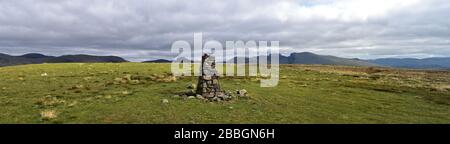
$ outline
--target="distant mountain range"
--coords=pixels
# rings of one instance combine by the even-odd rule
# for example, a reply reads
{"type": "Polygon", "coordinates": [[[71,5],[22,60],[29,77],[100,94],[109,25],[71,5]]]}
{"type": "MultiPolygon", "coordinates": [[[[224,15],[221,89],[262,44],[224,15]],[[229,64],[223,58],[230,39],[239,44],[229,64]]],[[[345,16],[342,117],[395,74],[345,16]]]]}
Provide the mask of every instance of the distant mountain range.
{"type": "MultiPolygon", "coordinates": [[[[416,59],[397,59],[393,58],[387,59],[363,60],[355,58],[353,59],[337,57],[336,56],[320,55],[308,52],[303,52],[299,53],[292,53],[288,56],[279,55],[279,64],[314,64],[333,65],[356,66],[362,66],[385,67],[405,68],[420,69],[441,69],[450,70],[450,58],[438,58],[416,59]]],[[[249,63],[250,58],[245,58],[246,63],[249,63]]],[[[270,63],[271,56],[268,56],[268,63],[270,63]]],[[[237,63],[237,57],[235,57],[233,62],[237,63]]],[[[257,56],[253,58],[258,58],[257,56]]]]}
{"type": "MultiPolygon", "coordinates": [[[[343,58],[332,56],[318,55],[313,53],[307,52],[304,52],[300,53],[292,53],[288,56],[279,55],[279,63],[282,64],[315,64],[332,65],[336,65],[355,66],[380,66],[380,65],[361,60],[355,59],[351,59],[343,58]]],[[[268,63],[271,63],[271,56],[272,55],[268,56],[268,63]]],[[[245,61],[248,63],[250,59],[245,57],[245,61]]],[[[233,62],[237,63],[237,57],[235,57],[233,62]]],[[[255,57],[253,58],[257,58],[259,57],[255,57]]]]}
{"type": "Polygon", "coordinates": [[[342,58],[334,56],[322,55],[318,55],[313,53],[307,52],[303,52],[301,53],[291,53],[290,56],[285,57],[287,56],[280,55],[280,63],[283,64],[314,64],[335,65],[356,66],[382,66],[375,63],[371,63],[367,61],[356,59],[352,59],[342,58]]]}
{"type": "Polygon", "coordinates": [[[410,58],[399,59],[393,58],[386,58],[382,59],[368,60],[368,62],[374,63],[385,66],[394,67],[404,68],[419,69],[445,69],[450,70],[450,58],[438,58],[437,57],[433,58],[418,59],[410,58]]]}
{"type": "Polygon", "coordinates": [[[395,58],[387,58],[371,60],[351,59],[343,58],[332,56],[318,55],[313,53],[307,52],[300,53],[293,53],[289,56],[284,56],[280,55],[280,64],[316,64],[335,65],[358,66],[374,66],[389,67],[400,68],[423,69],[441,69],[450,70],[450,57],[444,58],[429,58],[421,59],[407,58],[403,59],[395,58]]]}
{"type": "Polygon", "coordinates": [[[113,63],[124,62],[128,62],[124,59],[119,57],[113,56],[103,56],[81,55],[65,55],[57,57],[53,56],[48,56],[41,54],[34,53],[22,55],[20,56],[13,56],[5,54],[0,54],[0,66],[8,66],[17,65],[30,64],[51,63],[71,63],[80,62],[84,63],[103,62],[109,62],[113,63]]]}
{"type": "MultiPolygon", "coordinates": [[[[300,53],[292,53],[288,56],[279,55],[279,64],[313,64],[334,65],[357,66],[371,66],[404,68],[421,69],[443,69],[450,70],[450,58],[435,58],[417,59],[409,58],[403,59],[391,58],[377,59],[371,60],[351,59],[325,55],[318,55],[313,53],[307,52],[300,53]]],[[[98,62],[109,62],[113,63],[124,62],[128,61],[124,59],[116,56],[102,56],[80,55],[66,55],[57,57],[53,56],[48,56],[40,54],[35,53],[27,54],[19,56],[13,56],[5,54],[0,54],[0,66],[7,66],[27,64],[52,63],[64,63],[79,62],[83,63],[98,62]]],[[[159,60],[145,61],[143,62],[147,63],[169,63],[172,61],[163,59],[157,59],[159,60]]],[[[245,58],[246,62],[248,62],[250,58],[245,58]]],[[[189,61],[188,59],[182,58],[185,61],[189,61]]],[[[269,57],[269,64],[271,55],[269,57]]],[[[233,59],[237,60],[237,57],[233,59]]]]}

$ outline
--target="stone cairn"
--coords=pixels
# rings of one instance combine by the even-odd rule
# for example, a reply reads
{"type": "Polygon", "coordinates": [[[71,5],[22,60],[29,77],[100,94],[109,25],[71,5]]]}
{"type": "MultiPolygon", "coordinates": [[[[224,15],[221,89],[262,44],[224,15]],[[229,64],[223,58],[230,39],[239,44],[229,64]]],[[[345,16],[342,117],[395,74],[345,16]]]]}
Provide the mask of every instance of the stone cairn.
{"type": "Polygon", "coordinates": [[[203,54],[201,64],[200,70],[201,74],[198,78],[198,82],[197,85],[193,84],[187,87],[192,90],[188,92],[179,94],[174,97],[181,97],[185,99],[196,99],[194,98],[201,99],[207,101],[227,101],[239,97],[248,97],[246,89],[238,90],[237,89],[235,93],[231,92],[227,92],[221,89],[219,81],[219,74],[216,68],[215,57],[207,54],[203,54]]]}
{"type": "Polygon", "coordinates": [[[219,75],[215,67],[216,66],[215,61],[215,57],[211,55],[205,54],[204,53],[202,57],[201,68],[201,76],[199,76],[197,85],[196,94],[200,95],[204,98],[212,100],[226,100],[230,98],[230,96],[226,94],[226,92],[221,90],[220,84],[219,81],[219,75]]]}

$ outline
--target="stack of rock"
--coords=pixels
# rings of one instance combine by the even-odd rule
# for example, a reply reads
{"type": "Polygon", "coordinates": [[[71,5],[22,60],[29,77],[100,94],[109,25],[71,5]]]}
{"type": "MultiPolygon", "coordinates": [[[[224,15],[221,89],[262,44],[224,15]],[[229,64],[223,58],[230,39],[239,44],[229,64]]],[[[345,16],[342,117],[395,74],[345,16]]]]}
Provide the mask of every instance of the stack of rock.
{"type": "Polygon", "coordinates": [[[215,63],[215,57],[211,55],[205,54],[202,56],[201,71],[201,76],[199,76],[198,81],[197,87],[196,94],[201,96],[206,99],[219,101],[222,100],[226,100],[231,98],[230,96],[225,93],[225,91],[222,91],[220,86],[219,79],[219,75],[216,69],[215,68],[216,64],[215,63]]]}
{"type": "Polygon", "coordinates": [[[191,89],[189,92],[180,94],[181,95],[175,95],[175,97],[180,97],[184,99],[201,99],[207,101],[225,101],[230,100],[234,98],[241,97],[248,97],[248,92],[244,89],[240,90],[236,90],[236,93],[231,92],[227,92],[221,89],[219,81],[219,75],[215,67],[216,65],[214,56],[209,55],[205,53],[202,57],[201,72],[201,76],[198,77],[198,81],[197,85],[191,84],[186,88],[191,89]]]}

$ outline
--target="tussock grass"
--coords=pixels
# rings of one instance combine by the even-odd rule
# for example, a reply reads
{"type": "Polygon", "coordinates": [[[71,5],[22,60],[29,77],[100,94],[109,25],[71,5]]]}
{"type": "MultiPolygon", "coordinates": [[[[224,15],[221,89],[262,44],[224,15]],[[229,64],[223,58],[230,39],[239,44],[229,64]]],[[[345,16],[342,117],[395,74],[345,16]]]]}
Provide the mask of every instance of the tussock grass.
{"type": "Polygon", "coordinates": [[[272,88],[261,88],[259,81],[265,77],[225,77],[221,79],[221,86],[228,91],[233,91],[245,89],[251,97],[221,102],[207,102],[197,99],[184,99],[173,95],[185,92],[189,86],[195,88],[197,77],[174,77],[170,72],[170,64],[125,63],[115,64],[74,64],[46,64],[5,67],[0,68],[0,123],[182,123],[450,123],[450,72],[446,71],[407,70],[401,69],[312,65],[281,65],[279,86],[272,88]]]}

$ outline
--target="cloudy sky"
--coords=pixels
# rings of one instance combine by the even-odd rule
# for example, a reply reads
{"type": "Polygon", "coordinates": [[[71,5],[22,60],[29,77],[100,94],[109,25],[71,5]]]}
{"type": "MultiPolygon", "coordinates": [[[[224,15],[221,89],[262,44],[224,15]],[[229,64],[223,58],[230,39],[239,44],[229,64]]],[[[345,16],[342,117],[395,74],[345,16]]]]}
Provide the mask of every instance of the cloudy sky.
{"type": "Polygon", "coordinates": [[[36,52],[52,55],[77,54],[116,55],[134,61],[139,61],[148,59],[167,58],[174,56],[170,51],[171,44],[177,40],[185,40],[192,41],[194,32],[202,32],[205,39],[217,40],[223,42],[229,40],[279,40],[281,49],[283,54],[307,51],[316,53],[343,57],[368,59],[390,57],[450,57],[450,2],[446,0],[291,0],[193,0],[186,1],[174,0],[22,0],[0,0],[0,53],[6,53],[16,55],[27,53],[36,52]]]}

